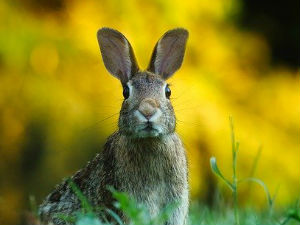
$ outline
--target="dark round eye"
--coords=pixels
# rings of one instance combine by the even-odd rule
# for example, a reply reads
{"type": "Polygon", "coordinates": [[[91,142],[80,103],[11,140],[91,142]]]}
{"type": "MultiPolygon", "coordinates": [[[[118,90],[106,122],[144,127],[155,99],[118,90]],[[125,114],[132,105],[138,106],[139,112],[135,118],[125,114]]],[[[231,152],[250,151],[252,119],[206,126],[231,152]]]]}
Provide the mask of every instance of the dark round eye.
{"type": "Polygon", "coordinates": [[[168,84],[165,88],[165,92],[166,98],[168,98],[169,100],[171,93],[171,91],[168,84]]]}
{"type": "Polygon", "coordinates": [[[127,85],[123,87],[123,95],[126,100],[129,96],[130,94],[130,92],[129,87],[127,85]]]}

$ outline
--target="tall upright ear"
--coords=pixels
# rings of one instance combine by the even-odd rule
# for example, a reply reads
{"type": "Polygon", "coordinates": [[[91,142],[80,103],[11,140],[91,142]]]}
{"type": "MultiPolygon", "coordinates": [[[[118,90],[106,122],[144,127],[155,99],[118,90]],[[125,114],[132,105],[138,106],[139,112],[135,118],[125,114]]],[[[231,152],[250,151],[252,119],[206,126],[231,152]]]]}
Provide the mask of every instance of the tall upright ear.
{"type": "Polygon", "coordinates": [[[163,35],[157,43],[154,49],[152,54],[150,63],[147,70],[154,73],[162,76],[165,80],[169,78],[175,72],[179,69],[182,63],[184,55],[185,49],[186,44],[188,36],[188,31],[182,28],[178,28],[176,29],[170,30],[163,35]]]}
{"type": "Polygon", "coordinates": [[[112,75],[116,77],[124,84],[136,73],[137,73],[139,69],[133,52],[132,48],[130,44],[123,34],[113,29],[107,28],[101,28],[97,33],[97,37],[105,67],[112,75]]]}

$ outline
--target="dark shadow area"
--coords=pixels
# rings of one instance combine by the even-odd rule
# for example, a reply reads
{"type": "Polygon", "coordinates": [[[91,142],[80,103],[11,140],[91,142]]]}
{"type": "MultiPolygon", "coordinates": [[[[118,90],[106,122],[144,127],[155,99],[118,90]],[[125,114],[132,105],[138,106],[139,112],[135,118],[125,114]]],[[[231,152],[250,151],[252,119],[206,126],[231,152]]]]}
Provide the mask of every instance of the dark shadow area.
{"type": "Polygon", "coordinates": [[[300,20],[299,16],[300,2],[296,0],[275,1],[242,0],[242,11],[238,23],[242,29],[249,29],[253,31],[258,32],[266,38],[271,48],[272,60],[272,64],[285,64],[294,68],[297,68],[300,64],[300,59],[299,54],[300,50],[299,42],[300,20]]]}

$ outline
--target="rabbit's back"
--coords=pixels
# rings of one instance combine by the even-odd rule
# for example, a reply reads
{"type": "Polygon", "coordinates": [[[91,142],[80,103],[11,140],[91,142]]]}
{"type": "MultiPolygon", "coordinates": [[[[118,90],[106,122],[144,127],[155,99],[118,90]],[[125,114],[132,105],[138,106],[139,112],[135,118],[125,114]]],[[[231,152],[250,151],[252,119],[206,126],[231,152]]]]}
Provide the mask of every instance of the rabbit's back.
{"type": "MultiPolygon", "coordinates": [[[[89,202],[94,206],[100,205],[108,207],[112,204],[112,198],[111,193],[106,189],[107,185],[112,186],[116,186],[114,178],[114,161],[112,147],[114,133],[108,140],[104,147],[102,152],[96,155],[84,168],[80,170],[71,177],[71,180],[85,196],[89,202]]],[[[39,209],[39,214],[42,221],[51,222],[58,225],[65,224],[65,221],[59,218],[59,215],[69,216],[80,210],[82,206],[78,197],[72,189],[68,180],[64,180],[61,184],[57,185],[55,189],[51,192],[40,206],[39,209]]]]}

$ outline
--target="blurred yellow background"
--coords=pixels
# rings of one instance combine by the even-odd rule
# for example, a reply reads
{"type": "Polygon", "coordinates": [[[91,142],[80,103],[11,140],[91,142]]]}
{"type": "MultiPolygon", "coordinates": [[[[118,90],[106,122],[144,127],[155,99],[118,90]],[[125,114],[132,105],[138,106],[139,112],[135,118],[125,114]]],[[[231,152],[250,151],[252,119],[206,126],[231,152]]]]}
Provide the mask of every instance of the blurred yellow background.
{"type": "MultiPolygon", "coordinates": [[[[124,1],[68,0],[43,1],[28,0],[24,1],[0,1],[0,224],[19,224],[21,215],[28,206],[28,195],[34,195],[39,203],[61,179],[72,174],[100,151],[106,139],[117,127],[118,114],[122,100],[122,92],[120,82],[108,74],[102,62],[96,36],[97,30],[104,26],[115,28],[123,33],[132,45],[141,68],[146,68],[155,43],[164,32],[175,27],[185,27],[190,33],[183,67],[170,79],[173,103],[178,121],[177,131],[181,136],[186,147],[189,159],[191,192],[192,199],[210,203],[216,192],[216,187],[219,182],[209,170],[209,157],[216,156],[219,166],[227,177],[231,179],[231,151],[229,115],[234,116],[237,139],[241,142],[238,158],[238,176],[242,178],[249,175],[258,150],[261,145],[262,149],[255,175],[266,183],[273,195],[279,186],[276,202],[276,207],[284,207],[300,195],[300,95],[299,64],[295,67],[272,62],[270,46],[264,36],[256,32],[238,27],[234,21],[241,9],[242,2],[237,0],[198,1],[166,0],[145,1],[133,0],[124,1]]],[[[241,186],[240,200],[243,205],[252,200],[260,208],[266,206],[265,195],[260,187],[253,185],[250,196],[246,184],[241,186]]]]}

